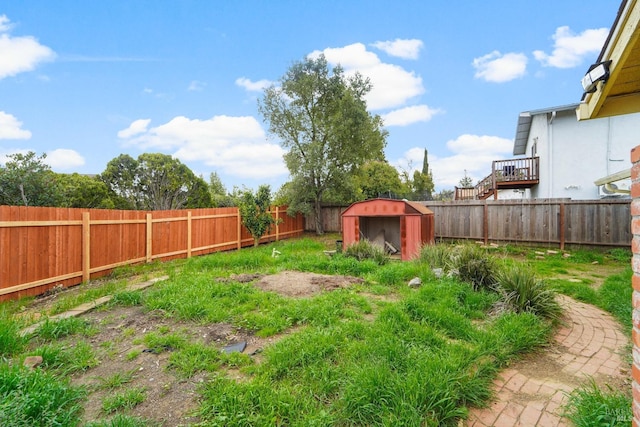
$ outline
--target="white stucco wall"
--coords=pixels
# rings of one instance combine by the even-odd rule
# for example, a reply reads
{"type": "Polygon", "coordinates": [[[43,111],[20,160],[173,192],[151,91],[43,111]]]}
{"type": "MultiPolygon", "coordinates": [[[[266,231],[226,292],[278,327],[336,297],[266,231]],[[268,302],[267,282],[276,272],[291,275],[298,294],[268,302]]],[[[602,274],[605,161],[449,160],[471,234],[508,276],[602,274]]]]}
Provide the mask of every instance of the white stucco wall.
{"type": "MultiPolygon", "coordinates": [[[[640,114],[636,114],[577,122],[575,110],[557,111],[554,118],[552,113],[535,115],[532,121],[525,156],[530,157],[533,143],[537,140],[537,154],[540,159],[540,184],[531,189],[530,193],[532,198],[570,198],[575,200],[586,199],[596,199],[600,197],[598,187],[594,184],[594,180],[628,168],[627,160],[631,149],[638,144],[640,132],[640,114]]],[[[628,181],[617,183],[621,189],[628,186],[628,181]]]]}

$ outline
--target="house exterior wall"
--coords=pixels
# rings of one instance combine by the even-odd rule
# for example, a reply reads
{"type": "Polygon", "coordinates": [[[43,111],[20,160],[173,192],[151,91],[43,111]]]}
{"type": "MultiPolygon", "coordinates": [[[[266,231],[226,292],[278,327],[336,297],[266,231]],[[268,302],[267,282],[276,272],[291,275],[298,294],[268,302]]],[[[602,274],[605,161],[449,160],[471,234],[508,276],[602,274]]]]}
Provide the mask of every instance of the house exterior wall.
{"type": "MultiPolygon", "coordinates": [[[[540,177],[538,185],[525,192],[525,197],[536,198],[570,198],[575,200],[596,199],[600,197],[599,190],[594,181],[605,176],[628,169],[628,154],[637,142],[634,138],[640,128],[640,113],[578,122],[576,118],[575,110],[556,111],[555,117],[552,113],[537,114],[533,117],[526,148],[526,157],[532,156],[532,150],[535,143],[540,163],[540,177]]],[[[629,189],[629,180],[616,183],[620,188],[629,189]]]]}

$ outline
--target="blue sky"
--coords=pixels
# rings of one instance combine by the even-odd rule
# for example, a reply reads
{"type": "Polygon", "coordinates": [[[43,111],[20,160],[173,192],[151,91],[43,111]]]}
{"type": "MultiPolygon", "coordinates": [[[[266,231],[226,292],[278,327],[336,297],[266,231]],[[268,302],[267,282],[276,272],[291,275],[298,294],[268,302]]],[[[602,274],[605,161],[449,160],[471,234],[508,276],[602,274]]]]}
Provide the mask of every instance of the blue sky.
{"type": "Polygon", "coordinates": [[[475,181],[489,174],[492,160],[510,157],[519,112],[576,103],[582,96],[580,80],[597,57],[619,6],[619,0],[601,0],[597,5],[577,0],[548,1],[490,0],[480,2],[348,0],[334,1],[255,0],[109,1],[31,0],[0,3],[0,163],[10,153],[31,151],[47,154],[47,161],[56,172],[102,173],[109,161],[123,152],[135,157],[144,152],[159,152],[175,156],[207,180],[210,172],[217,172],[229,191],[235,186],[255,187],[266,182],[275,192],[288,178],[279,141],[270,137],[256,105],[266,86],[276,83],[293,62],[322,51],[331,64],[340,63],[348,74],[357,71],[372,80],[373,88],[367,99],[370,111],[383,117],[389,136],[385,152],[388,161],[403,170],[422,167],[423,151],[426,147],[437,190],[453,188],[466,173],[475,181]]]}

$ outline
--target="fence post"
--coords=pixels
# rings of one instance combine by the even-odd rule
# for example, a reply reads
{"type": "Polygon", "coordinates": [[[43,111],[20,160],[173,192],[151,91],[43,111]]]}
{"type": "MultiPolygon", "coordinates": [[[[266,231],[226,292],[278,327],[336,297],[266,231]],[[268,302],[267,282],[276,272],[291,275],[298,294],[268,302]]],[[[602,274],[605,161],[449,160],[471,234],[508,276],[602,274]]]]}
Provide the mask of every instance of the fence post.
{"type": "Polygon", "coordinates": [[[191,258],[192,240],[192,212],[188,210],[187,215],[187,258],[191,258]]]}
{"type": "Polygon", "coordinates": [[[146,217],[146,262],[149,263],[152,261],[152,228],[153,224],[152,219],[152,214],[147,212],[146,217]]]}
{"type": "Polygon", "coordinates": [[[240,211],[237,207],[237,236],[238,240],[237,245],[237,249],[240,250],[241,248],[242,243],[241,232],[241,218],[240,211]]]}
{"type": "Polygon", "coordinates": [[[483,230],[484,244],[487,245],[488,243],[488,236],[489,232],[488,227],[488,206],[486,200],[484,201],[483,210],[483,230]]]}
{"type": "Polygon", "coordinates": [[[82,213],[82,248],[83,246],[82,255],[82,279],[83,283],[89,282],[90,278],[90,242],[90,214],[88,211],[82,213]]]}
{"type": "Polygon", "coordinates": [[[276,227],[275,240],[278,241],[279,239],[279,208],[277,205],[275,208],[275,215],[276,227]]]}
{"type": "Polygon", "coordinates": [[[559,208],[559,226],[560,228],[559,232],[560,246],[560,250],[564,250],[565,244],[565,204],[561,202],[559,208]]]}

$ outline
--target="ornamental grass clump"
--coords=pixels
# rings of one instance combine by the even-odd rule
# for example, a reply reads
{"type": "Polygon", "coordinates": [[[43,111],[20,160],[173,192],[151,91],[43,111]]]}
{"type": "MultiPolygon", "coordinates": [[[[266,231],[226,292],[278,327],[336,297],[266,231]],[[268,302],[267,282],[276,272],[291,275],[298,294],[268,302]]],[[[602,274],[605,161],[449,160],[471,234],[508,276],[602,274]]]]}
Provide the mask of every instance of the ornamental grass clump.
{"type": "Polygon", "coordinates": [[[526,268],[514,266],[503,269],[497,276],[497,288],[499,292],[503,294],[504,301],[510,309],[518,313],[528,312],[547,319],[557,319],[561,315],[562,310],[555,298],[555,292],[547,286],[545,282],[536,277],[532,271],[526,268]]]}
{"type": "Polygon", "coordinates": [[[495,285],[498,266],[494,257],[487,253],[485,249],[472,245],[462,245],[455,248],[450,256],[446,270],[459,278],[460,280],[471,284],[474,290],[486,289],[490,289],[495,285]]]}
{"type": "Polygon", "coordinates": [[[367,240],[361,240],[349,246],[348,246],[344,252],[344,256],[356,258],[359,262],[367,259],[375,261],[379,265],[384,265],[388,263],[390,258],[385,252],[383,248],[373,244],[367,240]]]}

